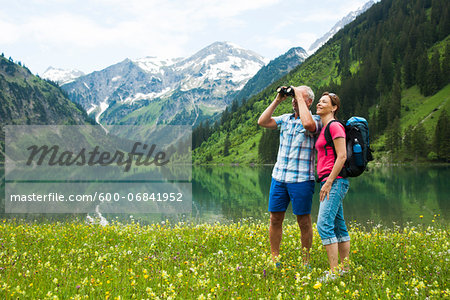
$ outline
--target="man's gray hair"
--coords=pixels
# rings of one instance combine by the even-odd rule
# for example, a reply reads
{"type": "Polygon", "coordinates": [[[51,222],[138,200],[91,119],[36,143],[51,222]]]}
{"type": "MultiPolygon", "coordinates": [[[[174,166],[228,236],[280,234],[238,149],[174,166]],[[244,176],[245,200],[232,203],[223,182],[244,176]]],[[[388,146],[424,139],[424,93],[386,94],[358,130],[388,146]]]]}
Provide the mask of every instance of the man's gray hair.
{"type": "Polygon", "coordinates": [[[304,87],[307,91],[309,99],[313,102],[314,102],[315,95],[314,94],[313,90],[308,86],[302,86],[300,87],[304,87]]]}

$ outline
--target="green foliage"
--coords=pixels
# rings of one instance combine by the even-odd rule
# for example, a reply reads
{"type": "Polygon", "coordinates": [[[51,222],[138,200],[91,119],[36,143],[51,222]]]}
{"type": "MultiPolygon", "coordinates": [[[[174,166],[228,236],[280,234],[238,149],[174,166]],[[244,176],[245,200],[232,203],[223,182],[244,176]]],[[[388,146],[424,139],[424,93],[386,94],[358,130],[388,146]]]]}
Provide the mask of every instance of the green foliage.
{"type": "Polygon", "coordinates": [[[277,158],[279,141],[279,137],[280,131],[278,130],[264,129],[258,147],[258,156],[259,162],[264,164],[269,163],[275,163],[277,158]]]}
{"type": "Polygon", "coordinates": [[[229,134],[227,134],[224,142],[224,147],[223,154],[224,156],[228,156],[229,155],[229,151],[231,144],[229,137],[229,134]]]}
{"type": "Polygon", "coordinates": [[[172,224],[168,223],[149,225],[116,223],[104,227],[77,222],[65,223],[27,223],[18,221],[4,222],[0,225],[0,233],[3,239],[2,272],[1,282],[5,298],[58,298],[63,299],[88,297],[96,299],[104,298],[195,299],[215,298],[220,299],[292,299],[295,295],[315,299],[337,299],[352,298],[375,299],[406,298],[437,299],[449,297],[446,255],[449,250],[447,226],[413,226],[392,229],[382,226],[366,230],[356,223],[348,226],[351,239],[350,272],[326,283],[320,283],[319,279],[328,268],[326,253],[315,230],[310,254],[312,270],[302,267],[301,245],[297,223],[286,223],[284,229],[282,267],[277,269],[271,259],[268,244],[267,222],[251,220],[232,224],[172,224]]]}
{"type": "Polygon", "coordinates": [[[0,56],[0,100],[0,104],[1,126],[8,124],[80,124],[93,123],[93,120],[88,117],[84,109],[71,102],[57,84],[53,82],[43,80],[31,74],[28,69],[0,56]]]}
{"type": "Polygon", "coordinates": [[[437,158],[441,160],[446,162],[450,162],[450,120],[448,114],[445,109],[441,114],[439,118],[435,129],[433,145],[433,150],[435,151],[437,158]]]}
{"type": "Polygon", "coordinates": [[[402,138],[400,124],[399,118],[395,118],[386,132],[386,140],[385,144],[386,146],[386,150],[390,151],[393,153],[391,154],[395,154],[401,149],[402,143],[402,138]]]}
{"type": "MultiPolygon", "coordinates": [[[[12,59],[7,60],[4,56],[0,56],[0,130],[5,125],[44,125],[53,124],[64,125],[87,124],[95,124],[95,121],[88,117],[86,112],[81,106],[71,102],[57,84],[43,80],[36,76],[32,75],[30,71],[25,67],[14,63],[12,59]]],[[[4,162],[4,134],[0,134],[0,164],[4,162]]]]}
{"type": "MultiPolygon", "coordinates": [[[[387,140],[385,134],[395,119],[399,117],[400,127],[403,131],[410,125],[415,126],[422,121],[427,134],[433,134],[440,106],[445,104],[450,94],[448,86],[450,82],[450,60],[449,56],[450,40],[450,27],[445,26],[450,9],[450,2],[443,0],[404,0],[400,1],[384,1],[377,3],[353,22],[346,26],[312,56],[291,72],[250,99],[235,112],[231,113],[227,110],[222,116],[222,121],[216,130],[229,133],[233,148],[240,152],[245,151],[238,141],[241,135],[249,136],[255,134],[257,118],[275,96],[274,89],[281,84],[299,85],[304,84],[311,86],[318,96],[324,91],[332,91],[339,95],[342,101],[342,112],[338,118],[346,119],[353,115],[359,115],[369,120],[371,137],[376,143],[393,142],[392,137],[387,140]],[[413,96],[424,101],[414,106],[408,96],[409,91],[418,87],[421,93],[413,96]],[[232,124],[240,124],[239,129],[232,124]]],[[[194,160],[203,153],[211,151],[211,147],[220,147],[213,144],[214,138],[204,143],[194,155],[194,160]]],[[[278,115],[290,111],[290,105],[282,104],[274,114],[278,115]]],[[[392,148],[392,144],[387,146],[379,144],[379,149],[392,148]]],[[[250,150],[254,158],[260,154],[256,150],[250,150]]]]}

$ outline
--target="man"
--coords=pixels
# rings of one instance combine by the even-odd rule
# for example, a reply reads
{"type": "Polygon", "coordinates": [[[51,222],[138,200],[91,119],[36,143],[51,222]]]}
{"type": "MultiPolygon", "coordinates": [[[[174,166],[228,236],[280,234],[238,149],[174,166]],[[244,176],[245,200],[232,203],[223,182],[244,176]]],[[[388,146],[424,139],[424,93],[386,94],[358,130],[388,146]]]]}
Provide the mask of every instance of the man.
{"type": "Polygon", "coordinates": [[[314,99],[314,94],[310,87],[305,86],[293,87],[295,95],[292,100],[293,114],[286,114],[276,117],[271,116],[280,103],[286,100],[288,96],[279,92],[274,100],[261,115],[258,121],[259,125],[265,128],[274,129],[280,126],[280,142],[276,164],[273,168],[269,199],[270,222],[269,231],[272,258],[279,267],[278,257],[282,236],[282,225],[289,202],[292,202],[293,212],[297,217],[297,221],[301,232],[301,240],[304,264],[309,265],[309,251],[311,247],[313,234],[310,214],[315,181],[314,170],[314,153],[313,149],[316,136],[320,133],[322,125],[319,116],[311,114],[309,109],[314,99]]]}

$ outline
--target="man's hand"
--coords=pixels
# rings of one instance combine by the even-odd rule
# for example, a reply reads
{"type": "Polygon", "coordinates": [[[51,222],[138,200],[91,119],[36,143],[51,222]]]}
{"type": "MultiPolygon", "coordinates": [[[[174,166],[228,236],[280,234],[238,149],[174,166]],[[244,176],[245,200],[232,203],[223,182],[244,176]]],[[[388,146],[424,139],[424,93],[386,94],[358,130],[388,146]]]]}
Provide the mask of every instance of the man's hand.
{"type": "Polygon", "coordinates": [[[258,120],[258,125],[265,128],[272,129],[277,129],[277,125],[276,121],[272,118],[272,115],[274,111],[279,104],[287,99],[287,96],[277,92],[277,96],[261,115],[259,119],[258,120]]]}
{"type": "MultiPolygon", "coordinates": [[[[284,101],[289,97],[281,93],[277,93],[277,98],[276,96],[275,102],[276,100],[278,104],[284,101]]],[[[282,86],[282,88],[287,88],[284,86],[282,86]]]]}
{"type": "Polygon", "coordinates": [[[316,125],[309,110],[309,106],[311,105],[312,101],[309,97],[307,88],[303,86],[298,87],[294,87],[294,91],[295,95],[294,100],[298,109],[298,113],[304,128],[310,132],[314,133],[316,130],[316,125]]]}
{"type": "Polygon", "coordinates": [[[306,104],[306,99],[308,99],[304,97],[306,96],[307,98],[307,93],[305,88],[303,87],[293,87],[294,89],[295,97],[293,97],[297,100],[304,101],[306,104]]]}

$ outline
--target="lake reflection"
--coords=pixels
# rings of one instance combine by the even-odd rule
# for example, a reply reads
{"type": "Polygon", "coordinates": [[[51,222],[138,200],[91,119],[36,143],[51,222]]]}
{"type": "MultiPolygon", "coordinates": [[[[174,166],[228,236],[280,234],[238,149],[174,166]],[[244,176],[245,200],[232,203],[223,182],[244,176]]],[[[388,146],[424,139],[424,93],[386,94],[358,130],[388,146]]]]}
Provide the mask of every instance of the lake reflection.
{"type": "MultiPolygon", "coordinates": [[[[449,166],[417,167],[382,167],[373,168],[359,177],[350,179],[350,189],[344,201],[344,212],[346,220],[365,224],[369,221],[389,225],[394,222],[399,225],[403,225],[407,222],[417,223],[424,222],[431,222],[435,215],[438,220],[445,221],[445,217],[450,209],[450,201],[449,196],[450,188],[448,181],[450,170],[449,166]]],[[[235,220],[248,217],[261,218],[268,218],[267,207],[272,167],[195,167],[193,171],[193,180],[194,201],[201,219],[214,219],[235,220]]],[[[317,183],[314,195],[312,213],[314,221],[317,217],[319,202],[318,197],[319,187],[317,183]]],[[[292,210],[289,208],[287,216],[292,216],[292,210]]]]}
{"type": "MultiPolygon", "coordinates": [[[[450,166],[422,166],[420,167],[374,167],[368,172],[359,177],[350,179],[350,189],[344,201],[344,212],[346,220],[365,224],[369,221],[375,224],[381,223],[390,226],[394,222],[398,225],[402,226],[409,222],[416,223],[431,223],[435,215],[437,222],[449,222],[445,218],[450,210],[450,187],[448,180],[450,173],[450,166]]],[[[147,223],[164,221],[168,218],[172,222],[182,221],[203,222],[234,222],[244,218],[268,219],[267,207],[271,176],[272,166],[239,167],[223,166],[194,166],[192,172],[192,180],[193,202],[191,215],[176,215],[136,214],[131,218],[147,223]]],[[[3,213],[2,218],[17,217],[27,219],[35,219],[42,220],[47,219],[70,220],[74,218],[84,219],[86,215],[25,215],[15,216],[3,213]]],[[[317,183],[313,203],[312,214],[314,222],[317,218],[319,185],[317,183]]],[[[105,215],[108,220],[118,219],[122,221],[127,221],[131,219],[129,215],[116,215],[109,214],[105,215]]],[[[4,176],[2,171],[2,185],[0,191],[2,199],[1,207],[3,212],[4,198],[4,176]]],[[[289,207],[287,218],[293,220],[292,211],[289,207]]]]}

